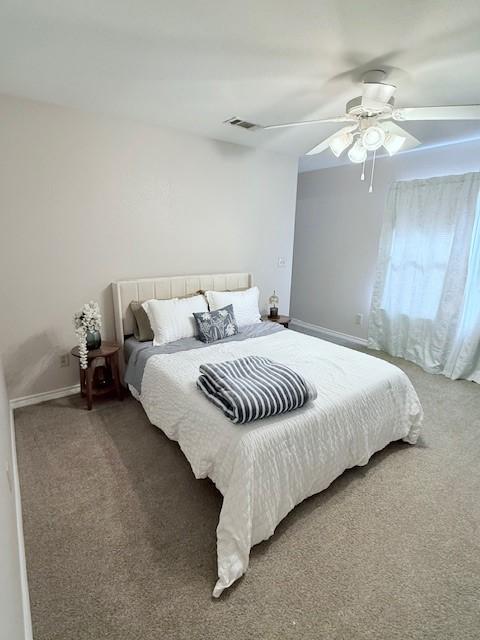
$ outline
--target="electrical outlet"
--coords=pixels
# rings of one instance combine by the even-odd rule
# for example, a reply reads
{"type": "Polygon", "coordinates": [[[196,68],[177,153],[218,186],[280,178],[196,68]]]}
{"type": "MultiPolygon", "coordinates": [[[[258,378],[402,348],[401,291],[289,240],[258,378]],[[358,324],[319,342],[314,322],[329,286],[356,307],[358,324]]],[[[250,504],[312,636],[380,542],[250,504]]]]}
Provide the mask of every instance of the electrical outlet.
{"type": "Polygon", "coordinates": [[[359,313],[355,315],[355,324],[361,326],[362,326],[363,322],[363,314],[359,313]]]}
{"type": "Polygon", "coordinates": [[[68,353],[66,354],[62,354],[59,359],[61,368],[68,367],[69,367],[69,355],[68,353]]]}
{"type": "Polygon", "coordinates": [[[280,268],[285,268],[286,266],[287,261],[285,257],[278,257],[277,262],[277,267],[280,268]]]}

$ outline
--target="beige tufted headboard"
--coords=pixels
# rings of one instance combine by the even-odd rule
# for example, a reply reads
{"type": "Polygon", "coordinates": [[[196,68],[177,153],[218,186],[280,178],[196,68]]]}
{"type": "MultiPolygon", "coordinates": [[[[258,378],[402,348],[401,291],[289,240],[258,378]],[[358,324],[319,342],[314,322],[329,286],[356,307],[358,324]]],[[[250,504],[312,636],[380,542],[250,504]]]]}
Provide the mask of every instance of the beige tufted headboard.
{"type": "Polygon", "coordinates": [[[151,298],[164,299],[187,296],[201,290],[215,290],[220,291],[245,289],[253,285],[252,275],[248,273],[231,273],[227,274],[193,275],[124,280],[112,283],[112,287],[114,307],[116,340],[119,345],[123,345],[124,337],[133,334],[133,318],[129,306],[133,300],[143,301],[151,298]]]}

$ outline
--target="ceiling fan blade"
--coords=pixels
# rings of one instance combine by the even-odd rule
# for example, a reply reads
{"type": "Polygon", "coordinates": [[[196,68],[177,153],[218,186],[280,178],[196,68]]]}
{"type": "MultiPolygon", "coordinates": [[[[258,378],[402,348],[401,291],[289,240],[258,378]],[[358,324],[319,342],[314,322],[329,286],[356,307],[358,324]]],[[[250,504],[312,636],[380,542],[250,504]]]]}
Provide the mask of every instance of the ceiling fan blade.
{"type": "Polygon", "coordinates": [[[264,126],[260,127],[265,130],[284,128],[297,126],[312,125],[324,123],[333,123],[352,122],[356,122],[356,117],[345,115],[331,118],[314,120],[303,121],[286,123],[269,125],[264,126]]]}
{"type": "Polygon", "coordinates": [[[392,97],[396,89],[397,88],[393,85],[375,82],[364,82],[363,85],[362,96],[362,100],[361,104],[364,108],[373,112],[381,111],[392,97]]]}
{"type": "Polygon", "coordinates": [[[410,121],[433,120],[475,120],[480,119],[480,105],[460,105],[458,106],[413,107],[394,109],[392,115],[393,119],[397,121],[410,121]]]}
{"type": "Polygon", "coordinates": [[[332,140],[337,137],[343,134],[350,133],[358,128],[358,123],[354,123],[356,124],[342,128],[332,135],[325,139],[314,147],[305,153],[305,155],[314,155],[322,152],[328,148],[332,140]]]}
{"type": "Polygon", "coordinates": [[[400,150],[403,151],[415,148],[421,144],[419,140],[407,131],[393,122],[389,121],[383,121],[381,127],[386,131],[394,135],[400,136],[406,138],[400,150]]]}

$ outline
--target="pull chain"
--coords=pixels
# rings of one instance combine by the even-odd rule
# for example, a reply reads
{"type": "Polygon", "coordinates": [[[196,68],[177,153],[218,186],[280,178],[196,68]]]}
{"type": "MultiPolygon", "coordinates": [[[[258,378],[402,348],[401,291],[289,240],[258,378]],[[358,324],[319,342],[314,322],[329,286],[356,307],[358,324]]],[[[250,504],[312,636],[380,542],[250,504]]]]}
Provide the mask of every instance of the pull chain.
{"type": "Polygon", "coordinates": [[[364,160],[362,166],[361,181],[364,181],[365,179],[365,166],[366,160],[364,160]]]}
{"type": "Polygon", "coordinates": [[[373,191],[373,183],[375,164],[376,154],[376,150],[374,150],[372,166],[371,177],[369,189],[369,193],[372,193],[373,191]]]}

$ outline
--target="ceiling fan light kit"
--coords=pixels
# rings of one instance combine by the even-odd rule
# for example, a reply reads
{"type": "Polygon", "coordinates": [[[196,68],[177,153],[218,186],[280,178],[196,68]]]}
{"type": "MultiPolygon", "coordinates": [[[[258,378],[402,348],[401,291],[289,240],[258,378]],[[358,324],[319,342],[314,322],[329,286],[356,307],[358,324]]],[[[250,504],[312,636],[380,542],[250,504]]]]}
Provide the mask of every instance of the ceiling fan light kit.
{"type": "Polygon", "coordinates": [[[352,163],[362,163],[366,161],[367,157],[367,151],[359,138],[350,149],[348,152],[348,157],[352,163]]]}
{"type": "Polygon", "coordinates": [[[383,144],[384,148],[386,149],[390,156],[391,156],[398,152],[404,144],[406,140],[406,137],[391,133],[387,133],[385,140],[383,144]]]}
{"type": "Polygon", "coordinates": [[[353,140],[353,134],[349,132],[348,133],[344,133],[333,138],[329,143],[329,147],[336,157],[339,157],[345,149],[346,149],[352,144],[353,140]]]}
{"type": "Polygon", "coordinates": [[[384,144],[386,136],[385,132],[379,124],[374,124],[364,129],[361,135],[361,140],[363,147],[369,151],[374,151],[380,148],[384,144]]]}
{"type": "Polygon", "coordinates": [[[372,191],[374,165],[377,152],[382,146],[391,157],[403,148],[411,149],[421,144],[416,138],[396,124],[396,122],[413,121],[480,120],[480,105],[470,105],[396,108],[393,95],[397,89],[394,85],[384,82],[386,75],[383,70],[371,70],[364,75],[362,86],[362,95],[349,101],[346,106],[346,112],[343,116],[321,119],[260,126],[232,117],[224,123],[250,130],[268,130],[299,126],[311,126],[326,123],[343,123],[348,124],[336,133],[325,139],[306,152],[306,155],[315,155],[329,148],[337,158],[349,147],[348,158],[352,163],[365,163],[369,151],[373,151],[372,173],[369,190],[372,191]]]}

